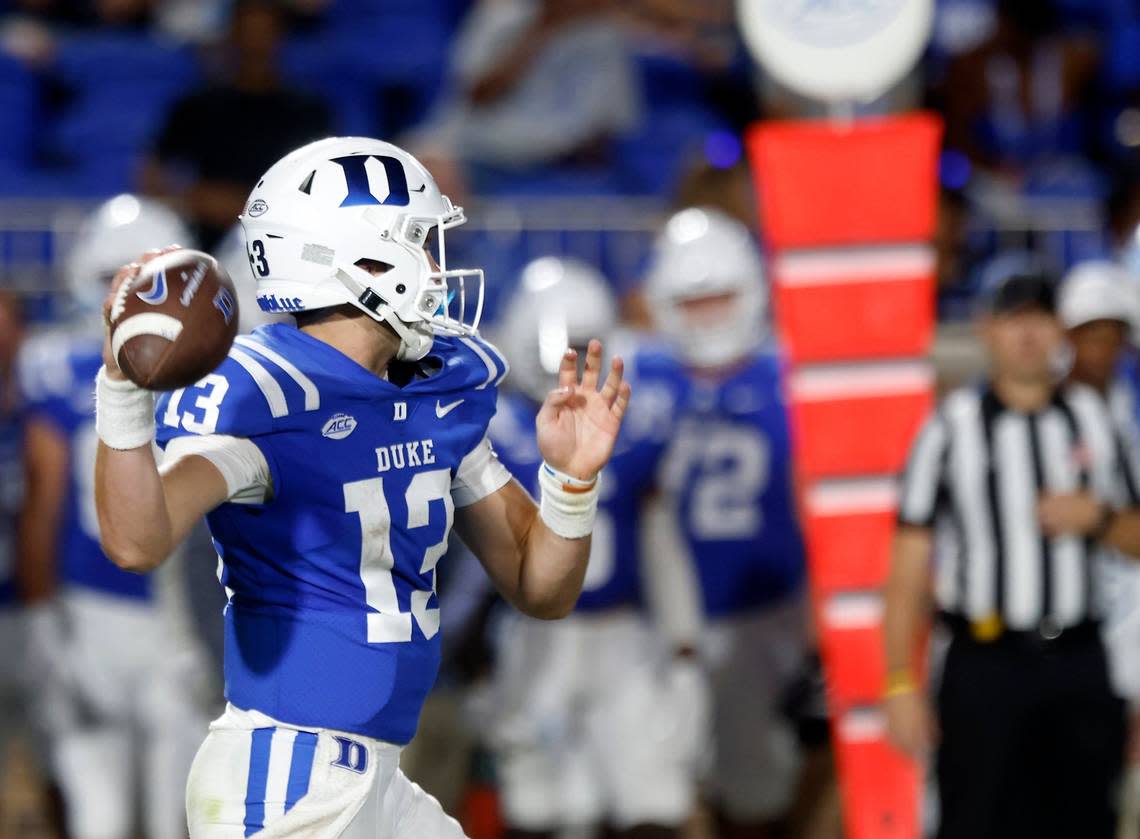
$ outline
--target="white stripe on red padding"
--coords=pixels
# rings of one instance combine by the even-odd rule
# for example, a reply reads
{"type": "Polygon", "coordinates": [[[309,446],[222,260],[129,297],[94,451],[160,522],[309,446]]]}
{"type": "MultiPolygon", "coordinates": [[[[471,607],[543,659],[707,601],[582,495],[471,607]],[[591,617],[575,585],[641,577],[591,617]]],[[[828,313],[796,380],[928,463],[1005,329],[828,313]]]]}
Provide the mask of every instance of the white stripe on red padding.
{"type": "Polygon", "coordinates": [[[841,718],[838,728],[839,739],[847,743],[879,741],[886,735],[886,722],[885,717],[881,711],[875,708],[858,708],[850,711],[841,718]]]}
{"type": "Polygon", "coordinates": [[[933,275],[935,268],[935,250],[924,243],[891,247],[849,248],[785,252],[775,257],[773,264],[775,282],[786,287],[795,287],[875,281],[889,281],[904,280],[933,275]]]}
{"type": "Polygon", "coordinates": [[[925,361],[896,361],[879,363],[818,365],[797,369],[790,375],[789,390],[792,401],[808,401],[915,393],[934,388],[935,380],[933,368],[925,361]]]}
{"type": "Polygon", "coordinates": [[[832,516],[895,511],[898,503],[898,487],[894,478],[877,478],[821,481],[807,491],[806,504],[809,513],[818,516],[832,516]]]}
{"type": "Polygon", "coordinates": [[[821,614],[822,622],[828,630],[841,630],[862,629],[878,626],[882,621],[884,606],[881,596],[876,592],[845,592],[831,596],[823,605],[821,614]]]}

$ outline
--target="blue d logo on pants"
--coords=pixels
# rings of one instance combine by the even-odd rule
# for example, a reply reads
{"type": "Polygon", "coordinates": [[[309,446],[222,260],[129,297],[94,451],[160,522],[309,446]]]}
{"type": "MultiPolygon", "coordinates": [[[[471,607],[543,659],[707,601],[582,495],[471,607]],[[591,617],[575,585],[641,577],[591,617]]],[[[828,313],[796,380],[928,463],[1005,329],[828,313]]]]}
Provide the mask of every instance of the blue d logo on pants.
{"type": "Polygon", "coordinates": [[[363,773],[367,770],[368,754],[366,747],[358,742],[342,736],[334,736],[339,748],[339,754],[333,765],[342,767],[358,773],[363,773]]]}

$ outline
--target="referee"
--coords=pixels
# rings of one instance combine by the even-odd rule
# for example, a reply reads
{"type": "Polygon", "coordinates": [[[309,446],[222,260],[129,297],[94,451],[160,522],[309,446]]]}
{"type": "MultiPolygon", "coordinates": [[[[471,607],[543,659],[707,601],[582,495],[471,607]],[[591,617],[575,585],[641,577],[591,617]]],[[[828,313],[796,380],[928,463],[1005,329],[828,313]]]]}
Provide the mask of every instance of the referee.
{"type": "Polygon", "coordinates": [[[937,769],[941,806],[940,839],[1109,838],[1114,834],[1114,788],[1121,770],[1125,731],[1124,706],[1111,689],[1100,628],[1099,555],[1106,547],[1140,556],[1137,459],[1131,430],[1115,425],[1100,395],[1081,384],[1058,385],[1054,370],[1064,336],[1055,312],[1055,283],[1042,273],[1012,274],[989,291],[979,328],[991,365],[986,382],[950,393],[929,418],[913,446],[900,494],[899,523],[886,595],[885,634],[889,674],[885,698],[890,738],[902,750],[921,757],[937,743],[937,769]],[[930,615],[932,589],[934,604],[951,637],[937,700],[936,725],[916,665],[930,615]]]}

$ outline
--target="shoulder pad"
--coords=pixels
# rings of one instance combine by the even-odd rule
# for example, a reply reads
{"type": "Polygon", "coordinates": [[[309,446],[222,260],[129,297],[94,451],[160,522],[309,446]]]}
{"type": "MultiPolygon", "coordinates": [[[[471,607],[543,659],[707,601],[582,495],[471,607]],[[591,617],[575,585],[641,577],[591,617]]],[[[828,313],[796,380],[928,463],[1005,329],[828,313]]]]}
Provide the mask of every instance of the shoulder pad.
{"type": "Polygon", "coordinates": [[[461,336],[441,335],[436,337],[430,354],[442,362],[443,368],[432,376],[415,385],[436,392],[450,392],[468,390],[486,390],[493,393],[509,372],[509,365],[499,350],[490,343],[478,336],[461,336]]]}
{"type": "MultiPolygon", "coordinates": [[[[315,386],[309,390],[260,353],[243,344],[235,344],[228,356],[217,369],[192,386],[162,394],[156,401],[157,441],[164,447],[174,436],[220,434],[249,438],[270,432],[279,420],[294,411],[300,413],[320,407],[315,386]]],[[[298,372],[305,383],[313,384],[298,372]]]]}

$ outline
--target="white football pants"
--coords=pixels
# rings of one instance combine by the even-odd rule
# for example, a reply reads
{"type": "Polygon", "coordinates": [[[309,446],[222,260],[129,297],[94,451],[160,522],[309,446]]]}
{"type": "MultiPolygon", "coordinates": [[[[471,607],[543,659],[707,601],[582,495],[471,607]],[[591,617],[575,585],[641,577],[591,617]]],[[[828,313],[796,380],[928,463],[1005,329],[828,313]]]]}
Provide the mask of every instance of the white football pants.
{"type": "Polygon", "coordinates": [[[255,711],[244,711],[231,705],[212,726],[194,761],[186,791],[186,803],[191,839],[223,839],[301,837],[308,839],[465,839],[458,822],[446,815],[436,800],[406,778],[399,768],[400,747],[360,735],[320,729],[301,729],[285,725],[255,711]]]}

